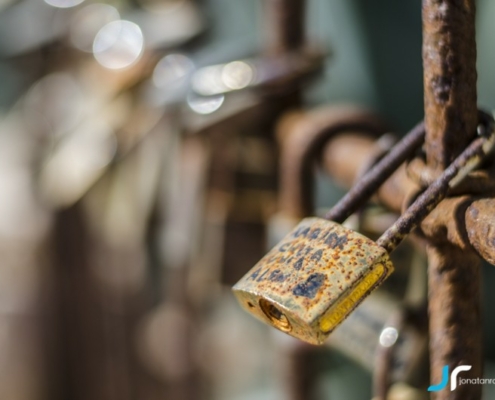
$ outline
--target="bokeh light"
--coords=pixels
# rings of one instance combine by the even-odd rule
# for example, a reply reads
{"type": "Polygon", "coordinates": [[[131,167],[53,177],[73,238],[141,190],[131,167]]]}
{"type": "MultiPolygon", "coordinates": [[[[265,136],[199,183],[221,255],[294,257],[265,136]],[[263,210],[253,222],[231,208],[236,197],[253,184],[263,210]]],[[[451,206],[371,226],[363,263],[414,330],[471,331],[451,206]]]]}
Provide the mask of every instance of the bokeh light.
{"type": "Polygon", "coordinates": [[[253,82],[255,74],[252,66],[244,61],[234,61],[227,64],[214,65],[202,68],[195,73],[192,79],[192,86],[194,91],[201,95],[207,96],[230,92],[230,91],[243,89],[247,87],[253,82]]]}
{"type": "Polygon", "coordinates": [[[224,95],[206,96],[199,96],[192,94],[190,94],[187,99],[187,103],[190,108],[196,113],[205,115],[210,114],[218,110],[222,105],[224,101],[225,97],[224,95]]]}
{"type": "Polygon", "coordinates": [[[95,38],[93,44],[93,50],[94,56],[99,63],[106,68],[115,70],[126,68],[137,62],[142,54],[144,47],[144,38],[141,30],[139,26],[132,22],[123,20],[113,21],[107,24],[100,29],[95,38]]]}
{"type": "Polygon", "coordinates": [[[46,3],[54,7],[61,8],[69,8],[74,7],[82,3],[85,0],[44,0],[46,3]]]}
{"type": "Polygon", "coordinates": [[[389,347],[393,346],[396,342],[398,338],[399,334],[396,328],[392,327],[387,327],[382,330],[382,331],[380,335],[379,341],[382,346],[385,347],[389,347]]]}

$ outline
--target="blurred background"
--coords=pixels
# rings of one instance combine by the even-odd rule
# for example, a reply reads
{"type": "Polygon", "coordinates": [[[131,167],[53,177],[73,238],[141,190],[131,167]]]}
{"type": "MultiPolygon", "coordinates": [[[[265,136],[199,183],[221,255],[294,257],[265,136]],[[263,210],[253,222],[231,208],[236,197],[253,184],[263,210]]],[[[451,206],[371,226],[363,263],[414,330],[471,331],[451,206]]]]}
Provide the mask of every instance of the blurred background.
{"type": "MultiPolygon", "coordinates": [[[[0,0],[0,339],[0,398],[8,400],[195,400],[370,399],[375,353],[400,340],[390,372],[394,379],[390,399],[425,399],[428,383],[427,336],[425,325],[425,256],[421,244],[406,241],[394,255],[398,271],[390,283],[366,301],[322,348],[307,347],[251,318],[239,308],[229,288],[303,215],[286,204],[282,159],[291,159],[286,139],[296,130],[318,124],[322,115],[367,115],[385,131],[401,136],[423,117],[420,1],[308,0],[285,15],[278,0],[0,0]],[[405,301],[415,306],[418,318],[411,326],[385,329],[390,317],[405,301]],[[305,32],[302,38],[281,39],[278,23],[285,18],[292,30],[305,32]]],[[[495,3],[488,0],[478,2],[478,92],[480,105],[489,110],[495,109],[495,52],[493,48],[495,3]]],[[[330,179],[334,158],[327,152],[314,174],[314,214],[331,207],[354,179],[330,179]]],[[[485,377],[495,377],[495,317],[486,311],[494,299],[495,270],[484,265],[485,377]]],[[[377,236],[396,218],[392,212],[372,205],[363,217],[349,222],[353,227],[377,236]]],[[[356,149],[372,147],[371,138],[359,138],[356,149]]],[[[495,391],[485,385],[483,398],[494,399],[495,391]]],[[[359,157],[359,151],[351,149],[344,157],[359,157]]]]}

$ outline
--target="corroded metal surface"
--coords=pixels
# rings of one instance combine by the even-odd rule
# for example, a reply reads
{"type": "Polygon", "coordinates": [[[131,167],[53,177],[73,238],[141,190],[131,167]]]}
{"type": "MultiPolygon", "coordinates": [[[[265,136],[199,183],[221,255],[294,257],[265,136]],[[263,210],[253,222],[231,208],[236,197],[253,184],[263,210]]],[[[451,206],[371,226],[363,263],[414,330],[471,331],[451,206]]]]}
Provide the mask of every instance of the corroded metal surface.
{"type": "Polygon", "coordinates": [[[306,218],[275,247],[234,286],[234,292],[243,307],[254,316],[284,332],[312,344],[321,344],[331,331],[377,286],[394,270],[387,252],[371,240],[355,232],[333,222],[317,218],[306,218]]]}
{"type": "Polygon", "coordinates": [[[438,172],[447,166],[463,149],[476,132],[477,117],[476,80],[475,0],[423,0],[423,44],[425,119],[427,131],[426,151],[429,166],[438,172]]]}
{"type": "Polygon", "coordinates": [[[447,194],[450,189],[457,186],[471,171],[481,164],[487,154],[492,151],[495,143],[495,134],[491,134],[489,138],[483,137],[478,138],[471,143],[442,173],[413,203],[389,229],[378,239],[377,243],[385,248],[390,252],[402,241],[404,237],[420,224],[423,219],[436,207],[447,194]]]}
{"type": "Polygon", "coordinates": [[[468,195],[445,199],[435,208],[421,224],[421,231],[424,236],[428,238],[435,238],[436,243],[446,246],[451,245],[470,252],[474,250],[485,260],[490,263],[495,265],[495,235],[494,231],[495,221],[495,199],[489,198],[476,199],[468,195]]]}
{"type": "MultiPolygon", "coordinates": [[[[485,170],[476,170],[469,174],[456,188],[449,192],[449,196],[462,195],[468,193],[472,195],[484,195],[495,194],[495,182],[493,174],[485,170]]],[[[422,187],[428,186],[434,179],[434,175],[430,169],[426,165],[424,160],[420,158],[416,158],[407,165],[407,175],[422,187]]]]}
{"type": "Polygon", "coordinates": [[[445,199],[431,212],[421,225],[421,233],[428,238],[432,237],[436,239],[437,243],[445,245],[453,245],[467,251],[472,251],[472,246],[467,237],[464,220],[467,208],[474,201],[471,196],[466,195],[445,199]]]}
{"type": "Polygon", "coordinates": [[[494,265],[495,265],[495,256],[494,252],[495,246],[495,199],[491,198],[477,200],[468,206],[466,213],[466,232],[472,245],[484,259],[494,265]]]}
{"type": "MultiPolygon", "coordinates": [[[[425,219],[421,225],[421,230],[426,237],[435,237],[444,244],[448,243],[468,250],[472,247],[488,262],[495,264],[495,232],[492,227],[495,226],[495,199],[474,199],[469,196],[462,196],[443,200],[425,219]]],[[[373,138],[366,136],[347,137],[342,134],[328,142],[323,152],[323,157],[322,161],[325,171],[341,184],[348,186],[357,178],[358,172],[369,157],[373,144],[373,138]],[[360,157],[349,157],[349,149],[353,149],[360,157]]],[[[392,210],[400,212],[408,193],[413,193],[419,190],[419,186],[408,176],[410,171],[406,172],[406,168],[403,164],[383,185],[377,192],[378,200],[392,210]]],[[[473,171],[458,187],[452,189],[452,194],[470,193],[475,195],[486,194],[493,195],[495,183],[491,173],[483,170],[473,171]]]]}
{"type": "MultiPolygon", "coordinates": [[[[441,381],[442,369],[443,365],[449,365],[452,369],[459,365],[471,365],[472,369],[463,373],[463,378],[474,379],[483,376],[482,369],[482,361],[480,314],[480,270],[479,259],[473,252],[469,252],[451,245],[438,245],[428,247],[429,274],[430,354],[430,365],[431,381],[436,384],[441,381]]],[[[443,390],[436,393],[436,399],[461,400],[472,400],[481,398],[482,385],[459,385],[454,392],[443,390]]]]}
{"type": "MultiPolygon", "coordinates": [[[[493,179],[493,170],[490,176],[488,171],[477,171],[471,174],[464,180],[463,185],[459,186],[455,191],[450,192],[450,195],[463,194],[467,193],[474,194],[478,193],[485,194],[494,190],[495,182],[493,179]]],[[[407,170],[408,176],[422,187],[425,187],[431,184],[439,173],[439,171],[426,161],[427,155],[422,154],[417,156],[407,164],[407,170]]],[[[478,124],[476,128],[476,133],[480,136],[487,136],[494,128],[494,121],[491,114],[483,110],[477,110],[478,120],[478,124]]],[[[465,143],[465,148],[471,139],[465,143]]],[[[476,136],[471,133],[470,138],[476,136]]]]}
{"type": "MultiPolygon", "coordinates": [[[[426,157],[428,167],[437,174],[453,159],[458,155],[476,133],[477,118],[476,103],[476,52],[475,29],[475,0],[423,0],[423,44],[426,138],[426,157]]],[[[438,382],[444,365],[448,365],[453,368],[459,365],[472,365],[472,370],[464,372],[464,378],[474,378],[482,376],[481,327],[480,312],[480,279],[479,260],[475,253],[450,244],[442,244],[443,234],[428,238],[430,339],[431,382],[438,382]]],[[[469,399],[481,399],[481,385],[461,385],[454,391],[440,391],[433,397],[438,400],[469,399]]],[[[450,218],[457,219],[453,213],[450,218]]]]}

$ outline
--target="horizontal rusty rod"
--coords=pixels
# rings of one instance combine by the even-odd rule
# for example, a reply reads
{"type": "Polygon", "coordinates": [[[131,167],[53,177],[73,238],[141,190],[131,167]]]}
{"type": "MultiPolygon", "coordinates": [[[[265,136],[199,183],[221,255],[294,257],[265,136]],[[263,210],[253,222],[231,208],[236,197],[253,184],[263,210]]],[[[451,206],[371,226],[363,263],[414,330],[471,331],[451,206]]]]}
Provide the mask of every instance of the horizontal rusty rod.
{"type": "MultiPolygon", "coordinates": [[[[362,175],[361,172],[368,166],[368,161],[373,155],[374,142],[373,138],[361,135],[349,138],[344,135],[340,135],[329,142],[323,150],[321,165],[323,170],[340,186],[348,190],[352,185],[362,175]],[[355,153],[360,156],[354,157],[355,153]]],[[[391,210],[397,212],[401,212],[404,201],[408,193],[415,192],[419,188],[417,184],[409,178],[405,163],[402,164],[383,185],[379,187],[376,193],[377,200],[391,210]]]]}
{"type": "Polygon", "coordinates": [[[377,190],[398,168],[403,163],[417,150],[424,140],[425,132],[423,123],[419,123],[386,155],[367,173],[361,178],[357,184],[353,186],[345,196],[325,215],[325,218],[340,223],[344,222],[349,216],[366,203],[369,199],[377,190]]]}

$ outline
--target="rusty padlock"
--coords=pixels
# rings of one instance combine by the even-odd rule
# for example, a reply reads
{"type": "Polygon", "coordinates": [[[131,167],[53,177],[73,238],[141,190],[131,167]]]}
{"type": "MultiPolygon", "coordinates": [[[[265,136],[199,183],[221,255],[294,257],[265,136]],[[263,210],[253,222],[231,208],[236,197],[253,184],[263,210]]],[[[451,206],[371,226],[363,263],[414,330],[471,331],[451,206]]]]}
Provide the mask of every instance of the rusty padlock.
{"type": "MultiPolygon", "coordinates": [[[[477,138],[466,149],[413,203],[404,213],[376,242],[333,221],[320,218],[306,218],[246,274],[232,289],[242,306],[256,317],[282,331],[311,344],[322,344],[326,338],[356,307],[394,271],[389,254],[429,213],[465,175],[477,167],[494,146],[495,140],[493,129],[489,129],[490,135],[477,138]]],[[[416,129],[412,131],[362,179],[359,196],[352,199],[345,197],[326,216],[341,222],[356,209],[355,205],[368,200],[371,194],[369,176],[376,174],[382,184],[392,172],[390,165],[404,159],[404,154],[410,154],[413,141],[418,146],[417,140],[411,141],[411,136],[420,137],[416,129]]]]}

